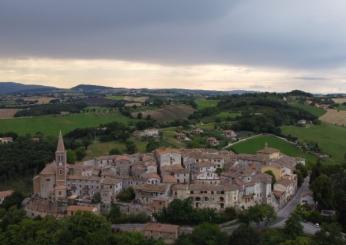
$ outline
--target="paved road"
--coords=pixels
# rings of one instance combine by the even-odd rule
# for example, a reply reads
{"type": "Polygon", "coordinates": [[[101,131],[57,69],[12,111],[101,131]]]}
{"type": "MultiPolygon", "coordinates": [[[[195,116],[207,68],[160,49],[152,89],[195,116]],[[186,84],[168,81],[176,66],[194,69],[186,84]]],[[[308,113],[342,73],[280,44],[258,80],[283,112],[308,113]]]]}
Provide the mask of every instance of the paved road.
{"type": "MultiPolygon", "coordinates": [[[[286,206],[281,209],[277,212],[277,221],[270,227],[274,228],[281,228],[285,226],[286,221],[295,209],[298,204],[300,203],[301,194],[309,190],[309,177],[307,177],[304,181],[302,185],[298,190],[295,195],[286,205],[286,206]]],[[[313,235],[319,231],[320,231],[320,228],[315,226],[311,223],[306,222],[302,222],[302,224],[304,228],[304,232],[307,234],[313,235]]]]}

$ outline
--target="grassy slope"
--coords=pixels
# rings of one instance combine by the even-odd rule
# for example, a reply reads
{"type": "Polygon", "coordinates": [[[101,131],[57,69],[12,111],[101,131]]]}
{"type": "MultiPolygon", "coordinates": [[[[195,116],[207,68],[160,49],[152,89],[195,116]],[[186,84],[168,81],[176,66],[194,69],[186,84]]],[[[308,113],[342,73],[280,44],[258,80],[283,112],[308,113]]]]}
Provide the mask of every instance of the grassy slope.
{"type": "MultiPolygon", "coordinates": [[[[110,142],[100,142],[96,141],[89,145],[89,146],[86,152],[87,153],[84,159],[88,160],[99,156],[108,155],[110,151],[111,150],[115,148],[119,150],[120,152],[124,152],[125,154],[126,146],[124,143],[114,141],[110,142]]],[[[130,140],[132,140],[136,145],[138,152],[145,152],[147,143],[146,141],[142,141],[131,137],[130,140]]]]}
{"type": "Polygon", "coordinates": [[[319,117],[326,113],[326,111],[324,109],[316,107],[317,106],[314,106],[306,104],[302,104],[297,102],[293,102],[292,104],[291,102],[291,105],[306,111],[316,116],[317,117],[319,117]]]}
{"type": "Polygon", "coordinates": [[[344,127],[337,126],[326,124],[317,125],[307,128],[290,126],[286,126],[282,128],[284,134],[294,136],[298,138],[303,141],[309,141],[318,143],[319,147],[321,148],[324,153],[331,155],[331,160],[338,163],[344,161],[344,156],[346,152],[346,128],[344,127]]]}
{"type": "Polygon", "coordinates": [[[203,109],[207,108],[216,107],[218,102],[218,100],[208,100],[203,98],[199,98],[195,100],[195,101],[197,105],[197,109],[203,109]]]}
{"type": "Polygon", "coordinates": [[[28,134],[28,133],[33,134],[37,132],[41,132],[45,134],[45,135],[56,136],[58,131],[61,129],[64,134],[77,128],[95,127],[101,124],[115,121],[126,122],[131,120],[124,116],[119,113],[113,112],[115,113],[108,113],[102,114],[94,113],[90,113],[72,114],[63,116],[57,115],[42,116],[29,118],[22,118],[6,119],[0,120],[0,132],[8,132],[10,131],[15,132],[21,135],[28,134]]]}
{"type": "Polygon", "coordinates": [[[265,135],[263,136],[258,136],[242,142],[240,142],[236,144],[231,147],[232,150],[238,153],[244,153],[253,154],[257,151],[264,148],[265,144],[268,143],[268,146],[271,147],[278,149],[283,153],[287,155],[303,157],[304,158],[310,162],[315,162],[317,158],[310,154],[305,153],[298,148],[294,145],[284,140],[274,136],[269,135],[265,135]]]}

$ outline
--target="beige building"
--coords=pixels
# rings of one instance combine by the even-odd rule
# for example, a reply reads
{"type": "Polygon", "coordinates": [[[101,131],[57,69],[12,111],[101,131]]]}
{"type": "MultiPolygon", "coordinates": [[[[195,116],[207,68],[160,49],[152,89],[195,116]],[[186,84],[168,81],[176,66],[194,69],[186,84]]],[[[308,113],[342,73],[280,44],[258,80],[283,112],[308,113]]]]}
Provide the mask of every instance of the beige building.
{"type": "Polygon", "coordinates": [[[152,223],[148,223],[144,225],[143,229],[143,233],[146,238],[157,239],[162,239],[165,243],[170,244],[174,243],[174,241],[178,238],[179,234],[179,226],[175,225],[168,224],[152,223]]]}
{"type": "Polygon", "coordinates": [[[225,185],[196,184],[184,185],[179,184],[172,187],[172,194],[174,198],[181,199],[192,198],[193,207],[198,208],[213,208],[217,210],[222,210],[228,207],[237,207],[239,202],[238,198],[239,194],[239,189],[237,186],[229,184],[225,185]]]}

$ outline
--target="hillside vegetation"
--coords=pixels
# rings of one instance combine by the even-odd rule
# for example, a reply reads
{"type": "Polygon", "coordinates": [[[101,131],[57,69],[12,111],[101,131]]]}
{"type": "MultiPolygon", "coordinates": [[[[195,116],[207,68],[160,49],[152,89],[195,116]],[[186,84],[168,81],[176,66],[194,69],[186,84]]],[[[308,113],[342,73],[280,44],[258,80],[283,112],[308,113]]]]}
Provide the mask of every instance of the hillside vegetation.
{"type": "Polygon", "coordinates": [[[323,153],[330,155],[331,158],[329,160],[330,162],[339,163],[343,162],[345,157],[346,149],[346,128],[332,125],[328,124],[324,124],[320,125],[315,125],[307,128],[303,127],[287,126],[281,127],[284,134],[296,137],[303,142],[316,142],[323,153]]]}
{"type": "Polygon", "coordinates": [[[67,133],[77,128],[97,127],[101,124],[109,123],[114,121],[123,122],[127,122],[132,119],[130,119],[116,112],[111,113],[86,113],[63,115],[65,116],[58,115],[40,116],[29,118],[18,118],[6,119],[0,120],[0,133],[10,132],[14,132],[20,135],[30,134],[34,134],[40,132],[48,136],[56,136],[60,129],[63,133],[67,133]]]}
{"type": "Polygon", "coordinates": [[[305,158],[308,161],[314,163],[318,159],[314,155],[305,153],[295,145],[281,138],[277,137],[273,135],[259,135],[244,141],[234,144],[231,148],[234,152],[239,153],[255,154],[259,150],[264,148],[267,143],[269,147],[275,148],[279,150],[283,153],[290,156],[299,157],[305,158]]]}

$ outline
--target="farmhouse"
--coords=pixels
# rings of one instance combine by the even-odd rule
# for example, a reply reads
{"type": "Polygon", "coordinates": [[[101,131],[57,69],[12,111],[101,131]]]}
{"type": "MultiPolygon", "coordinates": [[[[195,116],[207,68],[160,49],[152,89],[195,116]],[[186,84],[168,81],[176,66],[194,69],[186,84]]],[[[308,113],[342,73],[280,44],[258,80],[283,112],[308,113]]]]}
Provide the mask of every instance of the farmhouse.
{"type": "Polygon", "coordinates": [[[2,204],[5,199],[13,194],[15,192],[12,190],[9,190],[5,191],[0,191],[0,205],[2,204]]]}
{"type": "Polygon", "coordinates": [[[11,137],[0,137],[0,144],[5,144],[13,142],[13,138],[11,137]]]}

